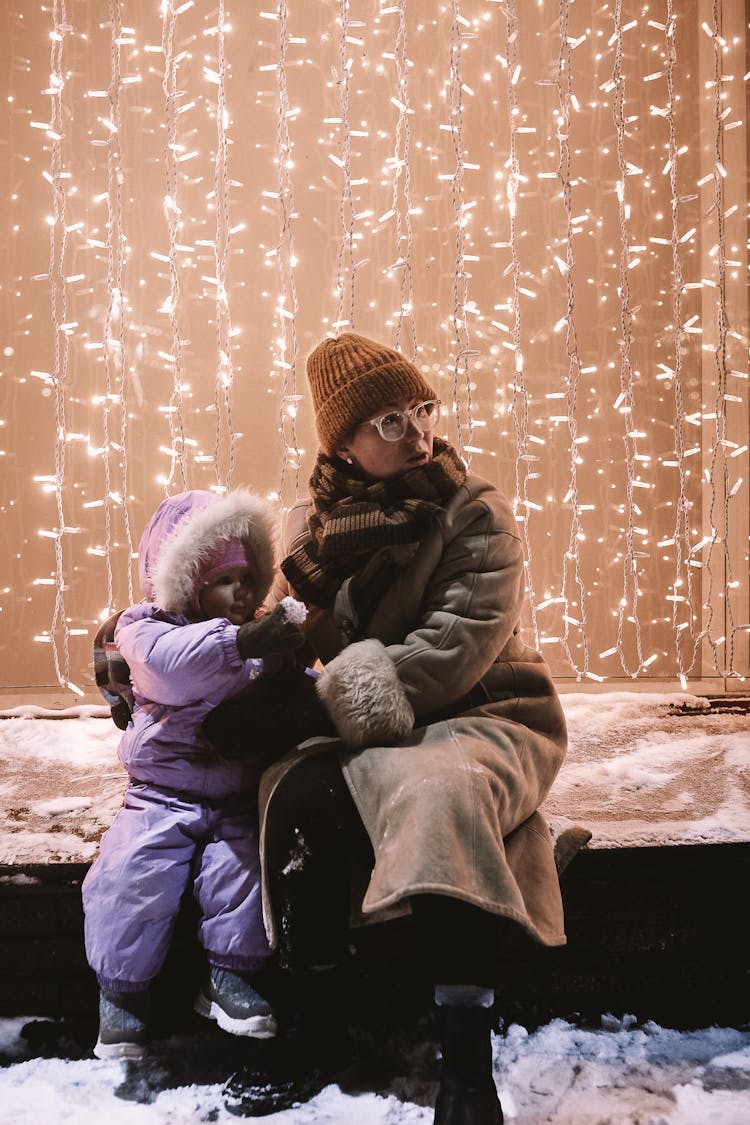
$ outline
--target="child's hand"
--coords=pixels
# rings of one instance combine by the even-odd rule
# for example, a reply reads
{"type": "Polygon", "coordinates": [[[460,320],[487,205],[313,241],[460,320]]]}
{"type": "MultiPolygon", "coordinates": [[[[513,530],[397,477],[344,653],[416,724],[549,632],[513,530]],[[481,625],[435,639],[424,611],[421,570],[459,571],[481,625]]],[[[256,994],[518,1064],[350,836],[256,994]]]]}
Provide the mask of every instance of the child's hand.
{"type": "Polygon", "coordinates": [[[282,603],[269,614],[240,626],[237,635],[237,647],[243,659],[259,658],[291,652],[304,644],[304,637],[297,625],[288,612],[288,608],[282,603]]]}
{"type": "Polygon", "coordinates": [[[206,716],[203,723],[203,733],[217,751],[227,758],[239,758],[263,768],[303,741],[314,736],[337,737],[337,732],[315,690],[315,674],[287,666],[277,675],[263,675],[254,680],[242,694],[224,701],[206,716]]]}

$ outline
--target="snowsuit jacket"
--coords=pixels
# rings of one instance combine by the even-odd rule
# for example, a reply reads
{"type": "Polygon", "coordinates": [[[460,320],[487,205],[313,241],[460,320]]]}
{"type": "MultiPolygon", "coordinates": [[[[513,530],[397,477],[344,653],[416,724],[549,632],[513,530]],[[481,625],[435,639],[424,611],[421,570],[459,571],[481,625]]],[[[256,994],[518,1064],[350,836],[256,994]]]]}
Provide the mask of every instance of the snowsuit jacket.
{"type": "Polygon", "coordinates": [[[200,732],[205,715],[224,700],[239,693],[263,672],[262,659],[243,660],[236,645],[238,627],[223,618],[193,623],[180,614],[167,612],[148,602],[125,609],[116,626],[115,643],[130,667],[135,705],[132,722],[121,739],[118,757],[132,779],[177,791],[199,800],[222,800],[256,788],[259,771],[240,760],[223,758],[200,732]]]}
{"type": "Polygon", "coordinates": [[[222,544],[239,540],[255,561],[258,598],[265,598],[273,577],[275,518],[266,502],[240,489],[221,498],[211,493],[193,490],[164,498],[145,528],[138,547],[141,590],[150,601],[127,608],[118,618],[113,640],[130,672],[133,709],[117,753],[131,780],[123,801],[83,885],[86,953],[102,988],[133,992],[148,986],[163,966],[185,889],[190,884],[200,911],[198,935],[211,963],[240,971],[253,971],[266,963],[269,953],[261,915],[261,884],[257,831],[257,780],[261,767],[219,755],[200,730],[204,718],[219,702],[239,693],[265,670],[262,660],[242,660],[236,645],[238,628],[222,618],[192,623],[190,616],[204,564],[222,544]]]}
{"type": "MultiPolygon", "coordinates": [[[[550,831],[538,811],[563,761],[567,742],[564,715],[544,658],[524,643],[518,626],[524,597],[524,560],[516,523],[509,502],[490,484],[470,472],[433,527],[418,544],[378,550],[340,589],[331,611],[311,611],[307,634],[325,667],[316,686],[341,738],[337,746],[343,773],[374,848],[375,862],[361,908],[369,916],[422,892],[453,896],[515,921],[538,942],[551,946],[565,943],[562,906],[550,831]]],[[[273,794],[283,776],[299,758],[332,743],[306,742],[266,771],[261,783],[261,838],[273,811],[273,794]]],[[[286,546],[290,552],[308,536],[305,504],[293,508],[287,521],[286,546]]],[[[273,945],[277,928],[266,898],[266,928],[273,945]]],[[[276,597],[290,592],[277,582],[276,597]]]]}

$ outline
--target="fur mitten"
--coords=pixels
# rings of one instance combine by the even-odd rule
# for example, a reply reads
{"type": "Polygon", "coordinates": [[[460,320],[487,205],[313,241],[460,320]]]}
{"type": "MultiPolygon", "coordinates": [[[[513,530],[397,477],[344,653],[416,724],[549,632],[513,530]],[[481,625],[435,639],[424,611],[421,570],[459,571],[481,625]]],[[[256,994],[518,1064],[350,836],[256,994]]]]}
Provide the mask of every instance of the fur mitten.
{"type": "Polygon", "coordinates": [[[407,736],[413,728],[415,719],[414,712],[398,677],[394,664],[382,643],[374,638],[350,644],[326,665],[317,683],[317,692],[347,748],[352,749],[381,744],[394,745],[407,736]]]}

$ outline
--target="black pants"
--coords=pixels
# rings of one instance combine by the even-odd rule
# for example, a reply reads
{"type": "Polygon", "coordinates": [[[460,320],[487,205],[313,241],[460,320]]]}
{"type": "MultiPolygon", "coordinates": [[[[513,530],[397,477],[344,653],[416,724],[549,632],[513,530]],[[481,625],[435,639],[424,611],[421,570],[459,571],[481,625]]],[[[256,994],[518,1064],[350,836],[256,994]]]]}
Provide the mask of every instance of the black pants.
{"type": "MultiPolygon", "coordinates": [[[[370,873],[374,862],[372,846],[342,774],[336,754],[325,754],[311,757],[291,769],[275,793],[268,814],[266,853],[272,903],[280,928],[281,963],[293,968],[342,962],[348,941],[352,878],[355,871],[370,873]]],[[[495,980],[501,924],[497,917],[466,902],[444,896],[416,894],[411,901],[417,945],[434,983],[475,984],[490,988],[495,980]]]]}

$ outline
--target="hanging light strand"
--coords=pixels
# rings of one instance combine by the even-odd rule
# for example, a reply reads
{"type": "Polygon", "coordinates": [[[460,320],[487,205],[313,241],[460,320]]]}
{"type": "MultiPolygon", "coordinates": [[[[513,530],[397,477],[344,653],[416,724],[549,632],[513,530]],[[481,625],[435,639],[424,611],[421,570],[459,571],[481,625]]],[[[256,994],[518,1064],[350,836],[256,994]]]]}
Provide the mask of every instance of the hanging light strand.
{"type": "Polygon", "coordinates": [[[125,251],[125,239],[123,229],[123,190],[124,176],[121,145],[121,94],[122,88],[120,58],[122,31],[120,0],[109,0],[111,72],[108,92],[110,129],[107,141],[107,284],[108,300],[104,326],[103,353],[105,392],[103,411],[105,550],[109,613],[114,607],[112,564],[111,506],[115,501],[122,510],[127,553],[126,577],[129,603],[133,601],[132,555],[133,547],[128,508],[127,411],[125,397],[125,301],[123,291],[123,270],[125,251]],[[116,450],[120,469],[119,495],[112,496],[110,457],[112,446],[109,423],[114,405],[120,410],[119,444],[116,450]]]}
{"type": "Polygon", "coordinates": [[[167,488],[174,478],[176,465],[179,469],[182,489],[187,488],[186,449],[183,412],[182,375],[182,345],[177,316],[180,298],[180,286],[177,259],[177,244],[178,226],[181,214],[178,202],[177,129],[177,103],[179,96],[177,84],[178,58],[174,52],[174,38],[177,16],[173,0],[162,0],[162,50],[164,62],[163,90],[165,98],[165,113],[167,140],[164,155],[166,190],[164,201],[164,212],[168,228],[169,246],[169,272],[170,286],[169,297],[161,309],[168,314],[172,341],[169,359],[172,372],[172,390],[167,413],[171,442],[171,465],[166,481],[167,488]]]}
{"type": "Polygon", "coordinates": [[[678,179],[679,149],[676,130],[674,77],[676,62],[676,22],[672,0],[666,0],[665,46],[667,97],[665,118],[668,130],[668,159],[671,211],[671,246],[673,281],[672,289],[674,369],[673,374],[673,390],[675,406],[675,453],[678,475],[679,493],[676,503],[674,532],[675,570],[672,598],[672,619],[675,636],[675,651],[680,681],[684,687],[696,657],[693,597],[693,569],[691,565],[690,516],[691,505],[688,493],[688,474],[685,456],[684,430],[686,426],[683,393],[682,353],[685,334],[682,306],[684,290],[684,276],[681,251],[679,212],[680,201],[678,179]],[[693,646],[688,658],[685,653],[688,642],[693,646]]]}
{"type": "Polygon", "coordinates": [[[513,420],[516,444],[515,475],[516,492],[514,506],[524,545],[527,590],[535,648],[540,646],[540,639],[533,579],[533,555],[528,525],[532,508],[528,493],[529,457],[529,435],[528,428],[529,402],[525,380],[521,317],[521,267],[518,243],[518,206],[521,178],[518,144],[517,122],[519,113],[517,86],[522,72],[518,56],[519,24],[515,0],[509,0],[504,11],[506,22],[506,52],[508,79],[509,143],[507,190],[511,260],[510,270],[513,280],[512,308],[513,312],[512,340],[513,344],[514,368],[508,412],[513,420]]]}
{"type": "Polygon", "coordinates": [[[453,310],[452,317],[456,351],[454,363],[453,388],[453,400],[459,451],[464,456],[464,448],[473,444],[472,396],[469,369],[469,357],[479,353],[470,347],[466,310],[468,294],[468,279],[464,257],[466,212],[464,205],[463,183],[464,169],[463,110],[461,64],[462,36],[461,25],[464,21],[461,15],[459,0],[452,0],[452,13],[450,51],[450,131],[455,157],[455,170],[451,180],[451,194],[454,213],[455,243],[455,257],[453,281],[453,310]],[[466,407],[467,441],[463,438],[462,407],[466,407]]]}
{"type": "Polygon", "coordinates": [[[398,116],[396,125],[393,164],[393,189],[392,208],[395,214],[396,261],[393,268],[400,269],[400,304],[394,346],[402,351],[401,339],[404,323],[408,318],[411,341],[411,359],[415,362],[417,354],[417,340],[414,310],[413,275],[413,246],[411,180],[410,162],[411,150],[411,131],[409,118],[412,112],[409,100],[408,69],[408,37],[406,19],[406,0],[398,0],[398,27],[394,52],[396,72],[397,97],[391,100],[397,102],[398,116]]]}
{"type": "Polygon", "coordinates": [[[643,665],[640,624],[638,616],[639,575],[635,541],[635,518],[637,506],[633,495],[636,470],[637,441],[633,414],[635,405],[633,374],[631,360],[633,312],[631,307],[629,278],[630,256],[628,225],[629,208],[625,200],[628,166],[625,156],[625,81],[623,70],[622,0],[614,0],[614,25],[615,57],[612,80],[613,86],[613,112],[617,137],[617,155],[619,178],[616,185],[620,235],[619,280],[620,312],[620,397],[625,430],[623,437],[626,470],[625,547],[623,562],[623,589],[618,611],[617,653],[625,674],[634,678],[643,665]],[[631,670],[624,648],[624,629],[626,620],[634,626],[637,667],[631,670]]]}
{"type": "Polygon", "coordinates": [[[567,422],[570,437],[569,478],[567,498],[572,508],[568,548],[563,554],[561,588],[564,604],[562,645],[569,663],[579,679],[590,675],[586,609],[586,592],[581,569],[580,542],[582,534],[577,472],[581,446],[579,442],[577,417],[578,391],[581,369],[575,319],[575,261],[573,243],[573,218],[570,145],[572,97],[572,48],[568,33],[569,17],[569,0],[560,0],[559,15],[560,48],[556,83],[558,98],[557,137],[559,150],[558,173],[565,212],[565,264],[564,277],[566,289],[565,338],[568,366],[566,388],[567,422]],[[570,626],[575,623],[579,628],[584,663],[580,668],[570,646],[570,626]],[[577,617],[571,611],[569,589],[571,578],[577,589],[577,617]]]}
{"type": "MultiPolygon", "coordinates": [[[[110,416],[113,406],[113,393],[112,368],[114,360],[112,332],[115,319],[117,302],[115,285],[117,228],[116,203],[112,198],[112,173],[115,162],[112,146],[116,126],[111,113],[113,97],[113,87],[111,78],[109,95],[111,128],[107,140],[107,156],[108,190],[107,196],[108,218],[106,237],[107,279],[107,305],[103,329],[103,350],[104,394],[101,398],[102,408],[102,447],[101,452],[104,483],[103,509],[104,519],[104,556],[107,590],[107,614],[112,613],[114,601],[112,561],[112,533],[111,524],[112,494],[110,460],[112,452],[110,437],[110,416]]],[[[110,23],[112,40],[114,40],[117,21],[110,2],[110,23]]]]}
{"type": "Polygon", "coordinates": [[[73,30],[68,23],[65,0],[53,0],[52,10],[53,30],[51,34],[50,65],[50,126],[47,134],[50,141],[50,180],[52,191],[53,215],[50,223],[49,268],[52,328],[54,336],[54,365],[52,375],[55,415],[54,482],[57,517],[57,526],[55,530],[55,601],[50,631],[54,668],[59,685],[66,687],[70,686],[69,630],[65,607],[65,569],[62,543],[66,525],[63,500],[65,484],[66,414],[66,389],[68,378],[69,340],[67,327],[67,300],[65,274],[66,244],[66,197],[62,148],[64,125],[62,100],[65,80],[63,65],[65,36],[73,30]]]}
{"type": "Polygon", "coordinates": [[[224,0],[218,0],[217,65],[216,148],[213,183],[216,223],[214,246],[216,281],[215,319],[217,360],[214,404],[216,415],[214,462],[217,484],[228,490],[231,486],[235,464],[236,435],[233,428],[232,399],[234,372],[232,353],[232,322],[228,288],[228,268],[231,245],[230,182],[228,151],[228,126],[229,118],[226,102],[226,80],[227,70],[225,50],[226,21],[224,0]],[[226,429],[227,465],[225,475],[221,471],[221,458],[224,428],[226,429]]]}
{"type": "Polygon", "coordinates": [[[339,68],[336,77],[339,95],[342,136],[341,156],[336,162],[341,168],[343,178],[340,199],[340,219],[341,239],[337,261],[336,286],[338,297],[338,306],[335,326],[337,331],[345,325],[354,331],[355,287],[354,238],[354,205],[351,178],[351,129],[349,117],[349,103],[352,57],[347,55],[347,40],[349,36],[349,0],[339,0],[340,39],[339,44],[339,68]],[[344,262],[346,258],[349,278],[350,298],[348,315],[345,315],[345,302],[346,286],[344,278],[344,262]]]}
{"type": "Polygon", "coordinates": [[[713,440],[709,465],[710,497],[708,515],[711,540],[707,548],[708,588],[704,590],[704,608],[708,611],[703,630],[712,651],[713,666],[717,674],[735,675],[733,664],[736,625],[731,602],[732,566],[728,547],[730,487],[726,450],[727,432],[726,403],[728,316],[726,298],[726,249],[724,215],[724,179],[726,175],[723,150],[724,128],[724,110],[722,106],[722,64],[721,5],[719,0],[714,0],[712,34],[714,115],[715,119],[713,176],[714,200],[712,208],[716,222],[715,265],[716,279],[716,342],[714,350],[715,392],[713,415],[713,440]],[[723,668],[719,658],[718,643],[711,634],[715,612],[714,565],[723,575],[722,589],[719,595],[723,602],[722,619],[723,632],[728,642],[723,668]],[[714,563],[715,552],[721,554],[718,563],[714,563]]]}
{"type": "Polygon", "coordinates": [[[280,408],[280,428],[284,448],[280,472],[279,495],[283,502],[288,470],[292,467],[294,474],[294,500],[299,496],[300,486],[301,456],[297,426],[297,410],[300,399],[297,390],[298,337],[297,332],[298,303],[295,278],[295,266],[296,260],[293,225],[295,210],[294,188],[292,174],[292,145],[288,124],[294,112],[290,109],[287,79],[288,25],[288,0],[279,0],[278,8],[279,30],[279,59],[276,72],[278,89],[276,141],[277,145],[278,191],[280,222],[279,240],[275,249],[281,291],[278,309],[279,353],[275,363],[282,370],[282,386],[280,408]]]}

